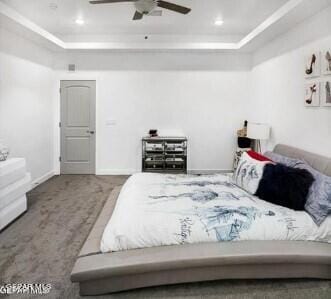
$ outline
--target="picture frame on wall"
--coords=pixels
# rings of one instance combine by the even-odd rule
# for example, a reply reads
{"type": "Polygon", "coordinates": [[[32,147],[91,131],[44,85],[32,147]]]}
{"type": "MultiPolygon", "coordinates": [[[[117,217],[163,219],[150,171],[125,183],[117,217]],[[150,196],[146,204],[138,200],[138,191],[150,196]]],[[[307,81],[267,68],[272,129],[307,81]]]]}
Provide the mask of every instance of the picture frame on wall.
{"type": "Polygon", "coordinates": [[[321,72],[321,53],[317,51],[315,51],[306,56],[305,61],[305,77],[308,78],[312,78],[320,76],[321,72]]]}
{"type": "Polygon", "coordinates": [[[322,52],[322,71],[323,75],[331,75],[331,48],[322,52]]]}
{"type": "Polygon", "coordinates": [[[325,107],[331,107],[331,78],[328,80],[326,80],[321,83],[321,92],[320,90],[321,96],[321,105],[325,107]]]}
{"type": "Polygon", "coordinates": [[[307,107],[316,107],[320,106],[320,83],[316,81],[312,81],[314,82],[310,82],[305,85],[305,97],[304,99],[306,108],[307,107]]]}

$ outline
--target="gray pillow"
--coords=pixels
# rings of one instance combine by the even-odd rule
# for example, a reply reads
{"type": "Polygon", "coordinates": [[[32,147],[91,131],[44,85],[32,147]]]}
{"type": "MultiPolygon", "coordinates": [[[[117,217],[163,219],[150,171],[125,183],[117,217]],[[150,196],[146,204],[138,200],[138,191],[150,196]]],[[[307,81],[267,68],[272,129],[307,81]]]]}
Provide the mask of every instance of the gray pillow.
{"type": "Polygon", "coordinates": [[[308,170],[313,176],[315,180],[312,185],[309,191],[308,197],[305,205],[305,209],[310,215],[316,224],[319,225],[324,221],[327,216],[331,214],[331,177],[325,175],[319,172],[310,166],[305,162],[298,159],[290,158],[270,151],[263,154],[268,158],[277,163],[280,163],[285,165],[291,167],[299,168],[308,170]]]}
{"type": "Polygon", "coordinates": [[[289,167],[295,167],[296,165],[301,163],[303,161],[296,159],[287,157],[270,151],[266,151],[268,152],[264,153],[264,156],[268,158],[274,162],[282,164],[289,167]]]}
{"type": "Polygon", "coordinates": [[[316,224],[319,225],[324,221],[327,216],[331,214],[331,177],[325,175],[321,173],[314,169],[305,162],[301,162],[294,167],[298,168],[305,169],[309,171],[315,179],[309,191],[308,197],[305,205],[305,209],[311,216],[316,224]]]}

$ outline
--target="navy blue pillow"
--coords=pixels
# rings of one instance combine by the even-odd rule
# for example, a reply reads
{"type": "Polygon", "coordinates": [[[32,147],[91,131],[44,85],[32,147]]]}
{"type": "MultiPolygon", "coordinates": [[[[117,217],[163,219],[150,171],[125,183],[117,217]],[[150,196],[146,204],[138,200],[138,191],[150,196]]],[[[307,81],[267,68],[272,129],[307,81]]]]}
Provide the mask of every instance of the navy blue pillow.
{"type": "Polygon", "coordinates": [[[314,181],[312,174],[305,169],[301,169],[289,167],[282,164],[266,164],[264,170],[263,175],[255,195],[264,200],[275,204],[295,210],[304,210],[305,205],[310,187],[314,181]]]}

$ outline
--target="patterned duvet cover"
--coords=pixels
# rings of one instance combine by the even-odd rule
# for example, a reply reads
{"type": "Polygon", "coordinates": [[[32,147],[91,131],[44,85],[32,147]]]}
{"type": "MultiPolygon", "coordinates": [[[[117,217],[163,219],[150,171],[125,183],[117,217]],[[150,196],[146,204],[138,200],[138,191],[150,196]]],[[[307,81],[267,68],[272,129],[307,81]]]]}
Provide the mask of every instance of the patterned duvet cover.
{"type": "Polygon", "coordinates": [[[113,214],[104,231],[101,243],[101,252],[107,252],[158,246],[183,244],[190,243],[240,241],[249,240],[299,240],[324,242],[331,243],[331,219],[330,215],[319,228],[305,211],[295,211],[269,203],[249,194],[235,185],[232,180],[231,176],[219,174],[211,175],[177,175],[142,173],[131,176],[123,187],[116,204],[113,214]]]}

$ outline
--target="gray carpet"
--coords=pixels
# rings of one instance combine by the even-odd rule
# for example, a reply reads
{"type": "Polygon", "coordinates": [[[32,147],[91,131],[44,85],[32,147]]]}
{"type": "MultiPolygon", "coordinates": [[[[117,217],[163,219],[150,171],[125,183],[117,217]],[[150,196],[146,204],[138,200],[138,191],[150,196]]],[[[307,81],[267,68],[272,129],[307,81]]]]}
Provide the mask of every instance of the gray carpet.
{"type": "MultiPolygon", "coordinates": [[[[81,175],[77,176],[63,176],[55,177],[38,187],[28,194],[29,211],[0,233],[0,284],[12,282],[51,283],[52,287],[50,294],[41,298],[80,298],[78,285],[70,282],[70,273],[77,255],[94,222],[110,192],[115,186],[123,184],[127,177],[121,176],[94,176],[81,175]]],[[[236,281],[221,281],[157,287],[97,297],[101,299],[108,298],[215,298],[235,299],[240,298],[292,298],[331,298],[331,281],[309,280],[238,280],[236,281]]],[[[15,298],[37,298],[37,296],[11,296],[15,298]]]]}

